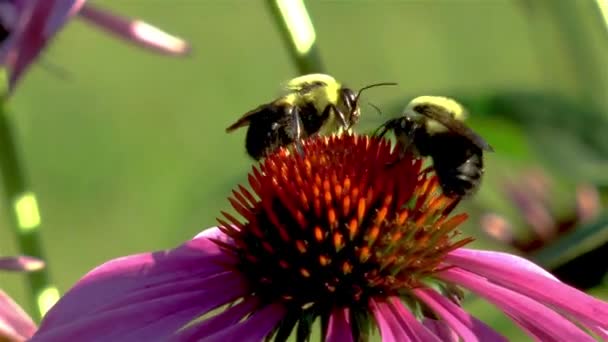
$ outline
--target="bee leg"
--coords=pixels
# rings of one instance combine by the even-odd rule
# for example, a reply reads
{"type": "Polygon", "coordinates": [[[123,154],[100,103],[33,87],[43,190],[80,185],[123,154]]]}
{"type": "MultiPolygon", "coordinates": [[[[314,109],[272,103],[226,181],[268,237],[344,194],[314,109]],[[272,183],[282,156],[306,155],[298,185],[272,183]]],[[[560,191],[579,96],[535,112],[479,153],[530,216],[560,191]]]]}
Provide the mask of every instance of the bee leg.
{"type": "Polygon", "coordinates": [[[352,125],[352,123],[348,122],[344,113],[339,110],[336,106],[332,105],[330,105],[330,108],[333,109],[341,125],[346,131],[350,129],[352,125]]]}
{"type": "Polygon", "coordinates": [[[304,155],[304,153],[301,140],[303,136],[303,124],[301,118],[299,114],[299,110],[295,106],[290,108],[288,114],[292,117],[293,127],[293,135],[294,145],[296,150],[300,155],[304,155]]]}
{"type": "Polygon", "coordinates": [[[454,198],[452,202],[445,208],[443,214],[447,216],[448,215],[457,207],[460,202],[461,202],[462,198],[463,197],[459,196],[455,198],[454,198]]]}
{"type": "Polygon", "coordinates": [[[389,128],[387,124],[384,124],[381,126],[372,133],[372,135],[380,138],[384,137],[387,132],[388,132],[389,128]]]}

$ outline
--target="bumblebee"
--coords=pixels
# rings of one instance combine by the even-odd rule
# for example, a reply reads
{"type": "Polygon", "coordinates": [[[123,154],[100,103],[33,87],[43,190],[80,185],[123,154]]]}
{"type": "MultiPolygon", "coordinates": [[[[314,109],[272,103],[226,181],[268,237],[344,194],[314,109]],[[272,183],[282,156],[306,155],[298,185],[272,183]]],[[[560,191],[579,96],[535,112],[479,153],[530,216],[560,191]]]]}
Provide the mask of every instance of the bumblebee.
{"type": "Polygon", "coordinates": [[[245,114],[234,123],[225,129],[229,133],[243,126],[248,126],[246,138],[246,151],[253,159],[258,160],[266,156],[279,147],[289,145],[295,142],[298,149],[301,139],[317,134],[321,135],[340,132],[349,130],[359,119],[360,115],[359,98],[363,90],[382,85],[396,85],[396,83],[381,83],[369,85],[356,92],[349,88],[344,86],[331,76],[323,74],[308,74],[293,79],[287,82],[284,88],[284,93],[278,98],[268,103],[263,104],[245,114]]]}
{"type": "Polygon", "coordinates": [[[453,198],[463,198],[475,193],[480,184],[484,172],[483,159],[483,151],[493,152],[493,148],[480,136],[463,123],[468,114],[462,105],[450,98],[431,96],[422,96],[414,99],[407,105],[402,116],[388,120],[376,131],[376,135],[383,136],[389,131],[393,132],[399,145],[403,148],[403,152],[412,151],[414,155],[432,158],[434,170],[439,180],[443,193],[447,196],[453,198]]]}

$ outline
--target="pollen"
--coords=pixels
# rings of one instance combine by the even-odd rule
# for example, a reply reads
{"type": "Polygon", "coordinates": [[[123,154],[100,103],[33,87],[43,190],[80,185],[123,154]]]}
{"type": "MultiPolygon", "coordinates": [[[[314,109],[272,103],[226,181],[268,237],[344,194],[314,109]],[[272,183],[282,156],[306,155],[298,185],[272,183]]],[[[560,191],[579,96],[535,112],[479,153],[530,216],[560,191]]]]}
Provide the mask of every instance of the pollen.
{"type": "Polygon", "coordinates": [[[422,169],[423,161],[410,154],[405,155],[393,149],[388,141],[372,137],[344,134],[330,137],[316,136],[302,141],[302,153],[290,153],[285,149],[279,149],[253,168],[248,178],[250,187],[239,186],[228,200],[240,218],[225,211],[218,221],[221,228],[235,243],[217,243],[222,248],[231,250],[239,259],[239,268],[248,279],[256,295],[264,302],[284,301],[300,310],[305,307],[310,309],[347,306],[365,302],[372,297],[400,295],[409,291],[439,270],[446,254],[470,242],[468,238],[458,239],[458,227],[466,218],[465,214],[448,216],[456,203],[442,194],[436,175],[431,171],[422,169]]]}

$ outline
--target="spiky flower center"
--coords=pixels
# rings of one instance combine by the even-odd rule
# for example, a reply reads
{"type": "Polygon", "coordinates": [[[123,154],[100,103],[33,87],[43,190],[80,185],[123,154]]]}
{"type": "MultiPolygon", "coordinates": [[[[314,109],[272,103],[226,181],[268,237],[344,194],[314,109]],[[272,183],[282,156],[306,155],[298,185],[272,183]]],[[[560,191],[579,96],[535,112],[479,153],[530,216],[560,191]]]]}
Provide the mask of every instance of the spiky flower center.
{"type": "Polygon", "coordinates": [[[447,211],[451,210],[452,200],[442,195],[435,175],[421,169],[422,161],[392,149],[389,142],[375,138],[344,134],[340,136],[312,138],[304,143],[302,155],[290,154],[288,150],[282,150],[268,157],[249,177],[249,183],[256,196],[242,186],[234,192],[230,201],[238,213],[244,217],[245,223],[227,213],[223,213],[227,220],[220,220],[220,227],[235,240],[234,250],[240,257],[240,269],[250,281],[255,294],[270,302],[282,301],[298,307],[318,306],[327,308],[366,304],[368,299],[393,295],[404,296],[413,288],[420,286],[423,279],[436,271],[446,253],[467,243],[469,239],[453,242],[457,227],[466,217],[465,213],[447,219],[447,211]]]}

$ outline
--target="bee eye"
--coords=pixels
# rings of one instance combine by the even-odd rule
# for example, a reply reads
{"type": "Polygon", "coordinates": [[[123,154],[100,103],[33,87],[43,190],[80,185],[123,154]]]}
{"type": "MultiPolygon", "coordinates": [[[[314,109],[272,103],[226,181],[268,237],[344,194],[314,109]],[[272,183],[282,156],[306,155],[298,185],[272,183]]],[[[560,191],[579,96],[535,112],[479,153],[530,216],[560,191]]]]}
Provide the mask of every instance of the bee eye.
{"type": "Polygon", "coordinates": [[[342,96],[344,103],[347,107],[352,109],[354,112],[356,105],[356,95],[351,89],[347,88],[343,88],[341,92],[342,92],[342,96]]]}

